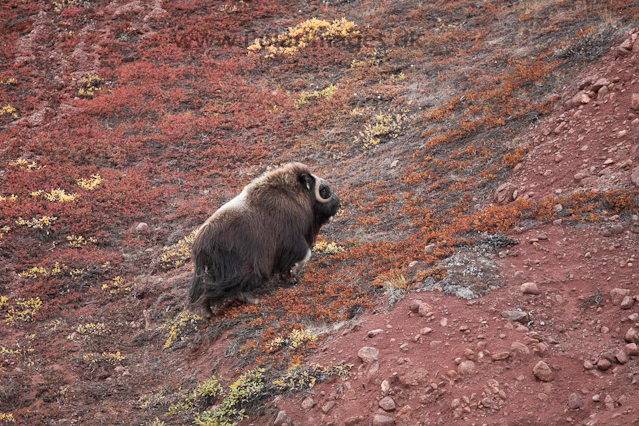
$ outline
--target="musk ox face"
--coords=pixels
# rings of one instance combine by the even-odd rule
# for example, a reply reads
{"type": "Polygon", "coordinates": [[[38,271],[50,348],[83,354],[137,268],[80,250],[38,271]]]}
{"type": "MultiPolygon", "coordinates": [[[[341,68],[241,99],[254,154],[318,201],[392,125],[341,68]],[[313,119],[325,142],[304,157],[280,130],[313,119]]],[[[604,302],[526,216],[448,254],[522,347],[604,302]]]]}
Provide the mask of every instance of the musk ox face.
{"type": "Polygon", "coordinates": [[[281,168],[263,175],[246,186],[239,195],[218,209],[199,229],[195,238],[192,255],[195,266],[195,271],[190,290],[190,303],[202,305],[206,317],[211,315],[210,306],[213,302],[234,298],[253,303],[259,302],[249,292],[267,281],[275,274],[290,276],[298,272],[310,258],[311,250],[321,227],[335,215],[340,207],[339,197],[325,180],[311,173],[307,166],[300,163],[290,163],[281,168]]]}

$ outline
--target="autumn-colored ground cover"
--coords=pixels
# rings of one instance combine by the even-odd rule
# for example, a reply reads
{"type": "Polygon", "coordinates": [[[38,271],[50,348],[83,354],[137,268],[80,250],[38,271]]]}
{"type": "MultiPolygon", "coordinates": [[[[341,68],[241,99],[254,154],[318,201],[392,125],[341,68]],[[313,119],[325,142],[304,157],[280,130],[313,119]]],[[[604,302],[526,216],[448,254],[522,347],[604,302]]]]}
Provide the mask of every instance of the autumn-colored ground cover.
{"type": "Polygon", "coordinates": [[[0,139],[0,278],[2,326],[0,413],[20,424],[44,423],[45,419],[81,424],[122,423],[121,414],[133,412],[138,424],[179,424],[197,419],[203,424],[230,423],[256,411],[268,395],[300,389],[331,374],[349,374],[345,365],[312,370],[303,361],[333,323],[352,318],[371,307],[383,291],[397,298],[429,277],[441,280],[446,272],[438,262],[486,235],[503,232],[527,220],[597,221],[602,208],[624,214],[636,206],[636,196],[623,192],[528,200],[482,209],[478,207],[530,149],[519,134],[557,106],[557,93],[583,67],[607,50],[616,36],[639,15],[635,1],[582,2],[566,1],[440,1],[421,5],[405,2],[231,2],[218,1],[122,2],[61,0],[32,2],[12,1],[0,5],[0,139]],[[186,308],[189,235],[207,216],[263,171],[290,160],[306,162],[337,187],[344,206],[336,221],[327,227],[308,269],[296,286],[268,289],[260,306],[231,305],[202,332],[203,322],[186,308]],[[223,409],[205,412],[215,400],[223,409]],[[565,208],[560,214],[551,208],[560,201],[565,208]]]}

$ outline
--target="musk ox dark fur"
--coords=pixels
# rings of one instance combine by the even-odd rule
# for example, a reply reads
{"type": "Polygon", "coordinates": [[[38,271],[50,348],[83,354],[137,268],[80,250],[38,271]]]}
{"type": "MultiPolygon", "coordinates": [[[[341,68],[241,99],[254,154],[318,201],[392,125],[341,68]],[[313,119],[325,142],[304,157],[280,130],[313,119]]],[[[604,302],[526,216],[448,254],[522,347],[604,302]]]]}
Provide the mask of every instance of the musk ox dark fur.
{"type": "Polygon", "coordinates": [[[250,303],[259,303],[258,299],[249,294],[251,290],[263,285],[275,274],[290,276],[296,274],[310,258],[312,248],[321,226],[328,222],[340,209],[340,200],[325,180],[314,175],[306,165],[299,163],[290,163],[280,168],[266,173],[246,186],[239,195],[218,209],[197,231],[192,250],[192,256],[195,268],[190,291],[190,303],[201,306],[206,317],[211,317],[211,304],[227,299],[237,299],[250,303]]]}

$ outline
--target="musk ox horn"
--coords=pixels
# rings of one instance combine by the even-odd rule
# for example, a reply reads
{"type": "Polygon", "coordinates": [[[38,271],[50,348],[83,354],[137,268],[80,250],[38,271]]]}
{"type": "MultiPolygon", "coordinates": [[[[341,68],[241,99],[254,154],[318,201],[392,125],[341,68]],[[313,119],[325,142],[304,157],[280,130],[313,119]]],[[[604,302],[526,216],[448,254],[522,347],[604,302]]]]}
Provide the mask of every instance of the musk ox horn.
{"type": "Polygon", "coordinates": [[[322,178],[313,175],[316,181],[315,190],[315,197],[318,202],[324,204],[329,202],[332,198],[332,194],[330,190],[330,188],[327,182],[327,181],[322,178]],[[326,188],[329,192],[327,198],[323,198],[321,194],[320,195],[320,190],[322,187],[326,188]]]}

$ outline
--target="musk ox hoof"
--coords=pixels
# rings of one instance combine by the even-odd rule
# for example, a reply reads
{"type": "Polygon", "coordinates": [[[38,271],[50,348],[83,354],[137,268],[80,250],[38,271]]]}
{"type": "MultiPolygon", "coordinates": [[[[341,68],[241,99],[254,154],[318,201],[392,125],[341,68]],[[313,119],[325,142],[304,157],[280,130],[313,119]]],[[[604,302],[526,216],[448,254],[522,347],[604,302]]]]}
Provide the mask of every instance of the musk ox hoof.
{"type": "Polygon", "coordinates": [[[260,299],[247,292],[242,292],[241,294],[240,292],[236,298],[239,301],[254,305],[258,305],[260,303],[260,299]]]}
{"type": "Polygon", "coordinates": [[[201,315],[204,320],[210,320],[214,315],[208,302],[208,301],[201,303],[201,311],[202,315],[201,315]]]}

